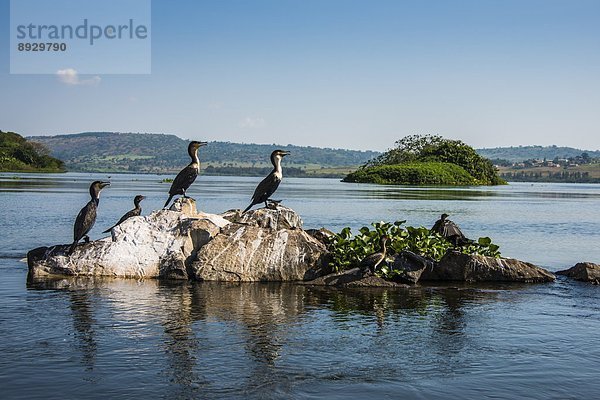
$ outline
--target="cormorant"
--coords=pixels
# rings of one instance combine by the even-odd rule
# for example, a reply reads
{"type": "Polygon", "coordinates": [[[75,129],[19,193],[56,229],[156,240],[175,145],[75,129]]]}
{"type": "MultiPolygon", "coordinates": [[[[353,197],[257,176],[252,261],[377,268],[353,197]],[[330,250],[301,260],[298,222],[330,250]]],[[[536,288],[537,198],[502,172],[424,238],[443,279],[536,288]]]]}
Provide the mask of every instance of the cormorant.
{"type": "Polygon", "coordinates": [[[385,235],[380,238],[380,246],[381,250],[366,256],[361,262],[360,265],[361,270],[364,272],[374,273],[377,267],[381,265],[385,260],[387,252],[386,244],[389,238],[385,235]]]}
{"type": "Polygon", "coordinates": [[[188,153],[191,159],[190,164],[180,171],[174,180],[169,191],[169,197],[163,208],[167,207],[173,197],[178,194],[182,194],[184,198],[187,197],[185,192],[196,179],[200,170],[200,162],[197,153],[199,147],[207,145],[207,142],[192,141],[188,146],[188,153]]]}
{"type": "Polygon", "coordinates": [[[94,181],[90,186],[89,191],[91,199],[80,211],[76,218],[74,225],[74,241],[69,249],[68,254],[72,253],[80,239],[84,238],[85,242],[89,242],[89,238],[87,234],[91,229],[95,223],[100,191],[106,186],[110,186],[110,182],[94,181]]]}
{"type": "Polygon", "coordinates": [[[438,221],[434,225],[431,229],[431,232],[438,233],[452,243],[455,247],[459,246],[463,246],[474,241],[467,239],[460,229],[457,224],[452,221],[446,218],[450,215],[443,213],[438,221]]]}
{"type": "Polygon", "coordinates": [[[103,232],[103,233],[107,233],[117,226],[119,225],[129,218],[134,216],[138,216],[141,215],[142,209],[140,205],[141,201],[146,198],[145,196],[141,195],[137,195],[134,199],[134,209],[133,209],[129,211],[121,217],[117,223],[103,232]]]}
{"type": "Polygon", "coordinates": [[[270,196],[276,191],[281,181],[283,176],[282,174],[281,161],[283,157],[290,154],[289,152],[281,150],[276,150],[271,153],[270,158],[274,168],[269,175],[260,182],[254,192],[251,204],[241,213],[244,213],[257,204],[264,202],[266,207],[270,196]]]}

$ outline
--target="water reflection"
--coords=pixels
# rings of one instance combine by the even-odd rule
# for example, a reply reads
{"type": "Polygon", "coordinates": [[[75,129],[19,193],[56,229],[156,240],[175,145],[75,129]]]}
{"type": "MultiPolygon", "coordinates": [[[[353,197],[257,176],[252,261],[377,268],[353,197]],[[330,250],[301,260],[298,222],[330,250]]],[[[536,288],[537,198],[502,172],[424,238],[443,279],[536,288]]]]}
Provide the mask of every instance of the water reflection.
{"type": "Polygon", "coordinates": [[[82,364],[89,370],[93,369],[97,351],[96,334],[94,328],[95,322],[93,314],[93,305],[91,300],[87,291],[79,290],[68,290],[70,300],[69,302],[72,313],[73,323],[75,329],[75,333],[79,341],[79,347],[82,357],[82,364]]]}
{"type": "MultiPolygon", "coordinates": [[[[281,373],[282,366],[287,364],[294,351],[337,352],[336,346],[351,346],[349,353],[358,352],[353,363],[370,365],[377,354],[388,351],[390,355],[405,357],[408,353],[414,362],[422,362],[421,367],[450,375],[456,373],[464,359],[461,354],[472,342],[468,325],[473,322],[473,317],[466,317],[464,309],[499,300],[498,291],[467,288],[416,287],[397,289],[337,289],[289,284],[238,284],[107,280],[71,278],[67,279],[29,281],[29,289],[60,291],[68,298],[82,362],[87,370],[93,371],[97,357],[98,340],[119,348],[118,334],[105,327],[107,318],[117,329],[126,328],[131,335],[150,336],[144,327],[154,324],[163,328],[155,346],[146,351],[162,353],[166,363],[163,373],[169,380],[169,398],[187,398],[199,395],[211,396],[242,391],[249,396],[258,395],[263,390],[277,391],[281,386],[289,385],[291,377],[281,373]],[[297,331],[312,320],[322,325],[323,331],[297,331]],[[343,340],[331,340],[324,335],[331,330],[350,334],[343,340]],[[299,347],[298,339],[304,337],[308,340],[299,347]],[[221,380],[232,374],[237,380],[221,380]],[[219,328],[218,334],[213,330],[216,323],[219,328]],[[406,347],[400,354],[397,346],[406,347]],[[422,329],[424,324],[432,329],[422,329]]],[[[372,374],[361,366],[328,365],[330,360],[318,360],[310,374],[317,380],[335,370],[338,379],[352,379],[365,373],[372,374]]],[[[411,374],[390,357],[388,371],[380,371],[385,375],[411,374]]],[[[303,370],[298,375],[303,376],[308,372],[303,370]]]]}
{"type": "Polygon", "coordinates": [[[157,300],[164,307],[158,311],[164,316],[161,323],[164,329],[164,337],[163,341],[165,356],[169,365],[165,372],[171,376],[170,381],[176,386],[171,398],[188,398],[200,388],[200,383],[206,383],[197,373],[196,369],[201,351],[201,345],[192,328],[192,324],[195,319],[202,318],[204,302],[195,299],[189,284],[182,282],[160,282],[158,287],[157,300]]]}

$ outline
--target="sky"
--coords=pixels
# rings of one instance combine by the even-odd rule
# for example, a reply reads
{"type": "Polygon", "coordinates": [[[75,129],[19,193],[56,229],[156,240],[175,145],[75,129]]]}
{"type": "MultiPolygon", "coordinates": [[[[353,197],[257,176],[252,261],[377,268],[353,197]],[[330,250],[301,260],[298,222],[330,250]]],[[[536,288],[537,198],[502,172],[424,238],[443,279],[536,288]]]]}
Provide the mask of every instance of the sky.
{"type": "Polygon", "coordinates": [[[430,133],[461,140],[477,148],[526,145],[564,145],[590,150],[600,149],[600,0],[475,0],[471,1],[391,0],[215,0],[209,1],[153,0],[151,4],[151,72],[147,74],[81,74],[69,64],[50,74],[10,74],[10,0],[0,1],[0,129],[27,135],[48,135],[94,131],[170,133],[186,139],[287,144],[383,151],[405,135],[430,133]]]}

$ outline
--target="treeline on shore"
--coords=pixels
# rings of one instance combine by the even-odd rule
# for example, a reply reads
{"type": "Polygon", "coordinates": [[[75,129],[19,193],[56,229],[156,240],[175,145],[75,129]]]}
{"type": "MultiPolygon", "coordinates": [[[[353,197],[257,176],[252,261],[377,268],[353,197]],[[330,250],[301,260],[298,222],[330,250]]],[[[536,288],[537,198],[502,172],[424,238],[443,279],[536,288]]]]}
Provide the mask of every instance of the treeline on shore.
{"type": "MultiPolygon", "coordinates": [[[[264,176],[270,173],[273,167],[246,167],[224,166],[213,166],[209,165],[201,172],[206,175],[221,176],[264,176]]],[[[286,167],[284,172],[286,177],[308,177],[331,178],[342,178],[345,174],[338,172],[307,171],[301,168],[293,167],[286,167]]]]}
{"type": "MultiPolygon", "coordinates": [[[[46,145],[50,149],[53,155],[65,161],[67,167],[70,171],[93,172],[166,173],[175,173],[190,161],[186,151],[188,141],[174,135],[164,134],[104,132],[87,132],[77,134],[50,136],[34,136],[29,139],[46,145]]],[[[200,157],[203,166],[212,166],[210,173],[224,175],[255,175],[262,168],[271,168],[269,153],[278,148],[289,151],[293,154],[285,162],[286,169],[292,167],[304,170],[309,177],[314,173],[321,176],[322,168],[355,168],[379,154],[378,152],[276,144],[255,144],[214,141],[201,150],[200,157]]],[[[294,176],[303,176],[301,171],[293,171],[294,176]]],[[[336,176],[343,177],[337,172],[336,176]]]]}
{"type": "Polygon", "coordinates": [[[499,174],[504,180],[515,182],[549,182],[580,183],[600,183],[600,178],[590,176],[590,172],[574,171],[575,172],[566,171],[552,172],[548,171],[534,172],[522,171],[517,171],[513,172],[506,172],[499,174]]]}
{"type": "Polygon", "coordinates": [[[35,142],[30,142],[17,133],[11,132],[4,132],[0,130],[0,172],[65,172],[64,163],[60,160],[49,155],[49,149],[43,145],[35,142]]]}

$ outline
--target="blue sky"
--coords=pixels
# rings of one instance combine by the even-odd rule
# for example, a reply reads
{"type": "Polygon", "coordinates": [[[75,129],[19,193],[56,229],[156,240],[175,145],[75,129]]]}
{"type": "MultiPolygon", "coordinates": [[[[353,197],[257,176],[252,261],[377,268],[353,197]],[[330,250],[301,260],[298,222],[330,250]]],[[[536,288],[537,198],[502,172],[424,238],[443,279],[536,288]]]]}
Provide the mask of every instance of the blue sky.
{"type": "Polygon", "coordinates": [[[0,0],[0,53],[6,55],[0,59],[0,128],[28,135],[44,135],[90,131],[151,132],[170,133],[189,139],[289,144],[384,150],[405,134],[433,133],[462,140],[477,147],[539,144],[553,144],[600,150],[600,1],[507,0],[499,1],[308,0],[248,1],[152,1],[152,74],[140,75],[70,75],[68,80],[55,75],[18,75],[9,73],[9,0],[0,0]]]}

